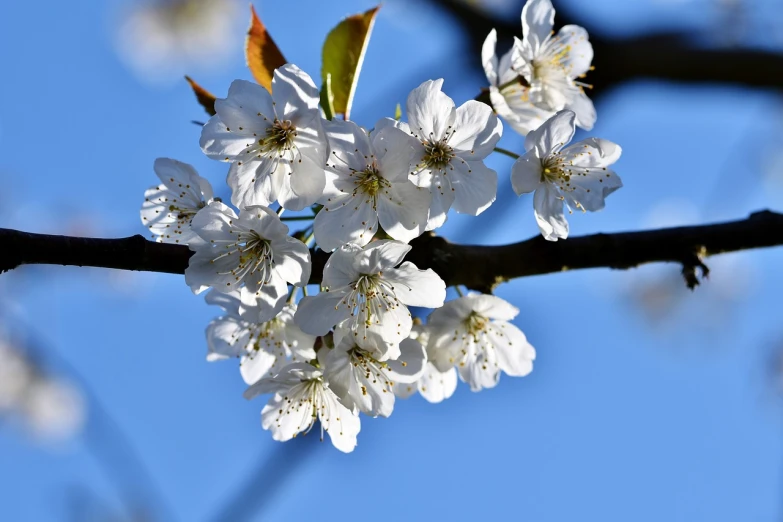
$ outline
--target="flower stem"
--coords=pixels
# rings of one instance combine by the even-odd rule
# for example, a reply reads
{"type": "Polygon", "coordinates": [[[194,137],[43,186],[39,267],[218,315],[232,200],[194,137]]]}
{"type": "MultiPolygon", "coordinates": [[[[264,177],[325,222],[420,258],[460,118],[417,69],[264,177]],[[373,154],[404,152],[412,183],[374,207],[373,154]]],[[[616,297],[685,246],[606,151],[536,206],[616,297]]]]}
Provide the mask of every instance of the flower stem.
{"type": "Polygon", "coordinates": [[[295,302],[299,287],[292,285],[287,301],[289,304],[293,304],[295,302]]]}
{"type": "Polygon", "coordinates": [[[283,217],[282,216],[281,221],[305,221],[314,219],[314,216],[289,216],[287,217],[283,217]]]}
{"type": "Polygon", "coordinates": [[[494,151],[505,155],[510,157],[514,159],[519,159],[520,155],[506,149],[500,148],[501,147],[496,147],[495,146],[494,151]]]}
{"type": "Polygon", "coordinates": [[[460,296],[458,297],[464,297],[464,294],[459,285],[454,285],[453,287],[458,295],[460,296]]]}
{"type": "Polygon", "coordinates": [[[285,209],[281,206],[277,211],[277,213],[278,217],[282,216],[284,212],[285,209]]]}

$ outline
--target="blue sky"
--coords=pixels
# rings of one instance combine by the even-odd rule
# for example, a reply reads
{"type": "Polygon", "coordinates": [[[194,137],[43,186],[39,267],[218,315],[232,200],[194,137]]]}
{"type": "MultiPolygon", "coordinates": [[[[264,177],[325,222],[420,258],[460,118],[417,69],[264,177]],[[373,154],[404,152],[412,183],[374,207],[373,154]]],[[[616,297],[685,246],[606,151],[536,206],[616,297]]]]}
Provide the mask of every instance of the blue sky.
{"type": "MultiPolygon", "coordinates": [[[[193,295],[180,276],[55,267],[26,269],[0,277],[3,305],[20,309],[54,371],[77,370],[141,457],[172,518],[182,521],[218,519],[250,476],[262,475],[241,493],[257,520],[468,519],[646,521],[772,521],[781,517],[781,406],[769,376],[770,353],[783,345],[779,300],[783,248],[728,255],[710,262],[711,279],[691,294],[681,287],[676,266],[650,266],[627,272],[595,270],[526,278],[499,287],[498,294],[522,310],[515,322],[539,351],[534,372],[523,380],[503,377],[497,388],[473,394],[462,384],[452,399],[434,406],[417,397],[399,403],[390,419],[364,419],[356,452],[345,456],[313,436],[281,446],[259,427],[263,399],[245,402],[235,361],[207,364],[203,329],[218,312],[193,295]]],[[[44,2],[5,4],[0,22],[0,181],[0,226],[42,232],[122,236],[145,232],[137,215],[144,189],[155,183],[152,160],[163,155],[191,163],[224,192],[225,165],[205,159],[198,146],[199,128],[189,120],[206,118],[183,81],[165,86],[142,81],[118,58],[113,38],[120,1],[44,2]]],[[[779,209],[782,184],[763,180],[781,145],[782,105],[772,94],[725,87],[689,87],[642,82],[626,85],[600,100],[595,135],[621,143],[625,153],[616,168],[625,183],[601,213],[572,217],[572,235],[742,218],[755,209],[779,209]]],[[[459,103],[475,96],[485,81],[463,63],[464,44],[456,26],[416,1],[388,1],[379,14],[352,114],[366,126],[391,113],[409,90],[428,78],[445,77],[444,89],[459,103]]],[[[122,506],[118,489],[93,456],[106,440],[106,425],[90,424],[84,437],[56,446],[38,444],[12,426],[0,426],[0,520],[89,519],[79,499],[96,498],[114,511],[122,506]]],[[[322,38],[341,16],[372,7],[372,2],[299,0],[293,17],[290,2],[256,2],[257,8],[287,58],[317,78],[322,38]]],[[[515,198],[508,177],[511,161],[499,155],[489,163],[500,175],[498,202],[479,218],[452,216],[441,234],[455,241],[488,244],[516,241],[537,234],[530,198],[515,198]]],[[[621,34],[666,27],[686,28],[701,38],[714,28],[711,1],[625,2],[597,1],[588,18],[621,34]]],[[[234,78],[251,78],[243,63],[240,34],[229,57],[212,69],[200,67],[195,79],[220,96],[234,78]]],[[[121,492],[146,498],[153,487],[129,453],[110,450],[114,469],[124,482],[121,492]]],[[[521,152],[522,140],[508,127],[501,146],[521,152]]]]}

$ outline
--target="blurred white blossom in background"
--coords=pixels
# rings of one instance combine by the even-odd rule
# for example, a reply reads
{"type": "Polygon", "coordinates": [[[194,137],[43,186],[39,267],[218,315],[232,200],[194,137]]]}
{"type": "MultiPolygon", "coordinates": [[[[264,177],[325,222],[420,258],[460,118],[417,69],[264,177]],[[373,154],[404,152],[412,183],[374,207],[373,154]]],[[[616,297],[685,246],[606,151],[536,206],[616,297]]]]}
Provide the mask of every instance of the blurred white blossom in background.
{"type": "Polygon", "coordinates": [[[122,8],[114,23],[118,26],[113,30],[117,50],[121,58],[141,81],[152,84],[166,84],[181,80],[184,75],[217,69],[232,56],[240,56],[245,19],[238,0],[148,0],[140,2],[130,2],[122,8]]]}
{"type": "Polygon", "coordinates": [[[86,413],[86,402],[80,390],[73,384],[47,373],[30,357],[0,333],[0,424],[19,424],[27,433],[40,440],[49,441],[60,441],[72,438],[80,432],[84,424],[86,413]]]}

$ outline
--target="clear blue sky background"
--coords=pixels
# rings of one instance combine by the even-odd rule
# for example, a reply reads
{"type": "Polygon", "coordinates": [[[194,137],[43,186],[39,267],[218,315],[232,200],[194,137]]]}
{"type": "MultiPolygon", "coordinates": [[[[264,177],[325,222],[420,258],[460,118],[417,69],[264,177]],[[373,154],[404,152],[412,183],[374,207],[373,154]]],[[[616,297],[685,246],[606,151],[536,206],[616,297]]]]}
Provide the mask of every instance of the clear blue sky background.
{"type": "MultiPolygon", "coordinates": [[[[534,372],[524,379],[502,378],[498,388],[475,394],[462,385],[452,399],[434,406],[417,397],[399,403],[390,419],[363,420],[358,449],[346,456],[312,436],[282,446],[261,429],[259,416],[264,400],[245,401],[235,361],[207,364],[203,329],[218,312],[193,295],[179,276],[54,267],[29,269],[2,276],[3,300],[21,306],[54,370],[76,369],[136,449],[155,484],[149,483],[130,454],[106,443],[108,430],[91,423],[85,437],[57,447],[41,446],[11,427],[0,427],[0,520],[96,520],[94,502],[116,511],[129,493],[150,502],[149,491],[158,490],[173,520],[218,520],[236,496],[246,502],[237,509],[260,520],[366,520],[683,521],[773,521],[781,518],[781,407],[769,369],[774,348],[783,346],[780,300],[783,248],[732,255],[711,261],[711,280],[691,294],[681,288],[677,266],[647,267],[629,272],[595,270],[528,278],[501,286],[497,293],[522,309],[516,323],[539,351],[534,372]],[[123,486],[118,488],[92,456],[97,443],[106,448],[123,486]]],[[[0,22],[0,227],[115,237],[144,232],[137,215],[145,188],[155,183],[152,162],[163,155],[192,163],[224,192],[225,165],[205,159],[198,147],[199,128],[189,120],[206,118],[184,82],[156,88],[139,81],[117,57],[112,42],[112,17],[120,2],[74,1],[4,2],[0,22]]],[[[781,146],[782,105],[773,95],[734,88],[635,83],[602,98],[595,135],[621,143],[625,152],[617,168],[625,183],[600,214],[572,216],[572,235],[739,218],[758,208],[781,209],[781,184],[764,180],[765,169],[781,146]]],[[[412,87],[429,78],[445,77],[445,89],[458,103],[474,97],[485,80],[465,65],[463,36],[446,17],[413,1],[389,0],[380,12],[356,98],[353,117],[366,126],[391,113],[412,87]]],[[[260,14],[288,58],[317,78],[322,38],[341,16],[371,7],[370,0],[256,2],[260,14]]],[[[709,43],[719,17],[712,1],[628,2],[592,1],[588,19],[621,34],[667,27],[687,28],[709,43]]],[[[530,198],[515,199],[508,178],[511,161],[500,156],[489,163],[500,172],[498,203],[476,220],[452,217],[442,233],[455,241],[496,244],[536,235],[530,198]]],[[[250,78],[244,67],[240,36],[231,58],[216,71],[198,74],[201,84],[222,96],[233,78],[250,78]]],[[[501,146],[521,152],[522,140],[508,128],[501,146]]]]}

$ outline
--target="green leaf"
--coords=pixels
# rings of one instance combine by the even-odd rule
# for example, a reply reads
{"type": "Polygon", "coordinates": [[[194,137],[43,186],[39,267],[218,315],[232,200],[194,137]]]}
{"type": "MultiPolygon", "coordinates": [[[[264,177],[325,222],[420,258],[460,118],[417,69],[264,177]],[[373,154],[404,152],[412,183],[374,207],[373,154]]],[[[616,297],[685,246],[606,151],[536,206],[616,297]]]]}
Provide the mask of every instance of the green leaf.
{"type": "Polygon", "coordinates": [[[394,117],[395,120],[400,121],[402,116],[402,112],[400,103],[397,103],[395,110],[394,117]]]}
{"type": "Polygon", "coordinates": [[[320,104],[324,112],[326,119],[331,120],[334,116],[334,95],[332,91],[331,80],[331,74],[327,74],[325,81],[323,82],[320,94],[320,104]]]}
{"type": "Polygon", "coordinates": [[[328,78],[331,74],[331,88],[333,95],[333,104],[334,114],[343,114],[346,120],[349,119],[352,102],[362,64],[376,15],[380,5],[363,13],[350,16],[342,21],[328,34],[323,47],[322,56],[322,69],[321,74],[323,83],[326,84],[328,78]]]}

